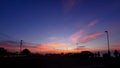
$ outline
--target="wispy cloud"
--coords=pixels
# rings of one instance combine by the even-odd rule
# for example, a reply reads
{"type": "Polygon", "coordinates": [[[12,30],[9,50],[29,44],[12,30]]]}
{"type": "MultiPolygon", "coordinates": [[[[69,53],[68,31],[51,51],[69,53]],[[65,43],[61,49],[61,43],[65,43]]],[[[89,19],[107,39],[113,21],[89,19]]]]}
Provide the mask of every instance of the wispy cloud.
{"type": "Polygon", "coordinates": [[[74,34],[70,35],[69,39],[74,43],[77,43],[78,41],[81,37],[85,31],[88,31],[86,30],[93,26],[95,26],[95,24],[98,24],[96,23],[100,21],[97,19],[96,19],[92,21],[83,28],[79,30],[80,31],[73,33],[74,34]]]}
{"type": "Polygon", "coordinates": [[[51,37],[49,37],[48,40],[55,40],[57,38],[53,36],[51,37]]]}
{"type": "MultiPolygon", "coordinates": [[[[20,45],[19,42],[15,41],[1,41],[0,43],[0,47],[4,47],[6,49],[10,51],[18,51],[19,53],[20,49],[20,45]]],[[[24,44],[22,47],[22,49],[27,48],[31,50],[33,50],[34,48],[34,51],[36,47],[35,46],[31,46],[24,44]]]]}
{"type": "Polygon", "coordinates": [[[104,32],[95,32],[90,34],[89,34],[81,38],[79,42],[84,43],[97,37],[101,36],[103,33],[104,32]]]}
{"type": "Polygon", "coordinates": [[[74,49],[76,50],[84,50],[85,48],[85,46],[79,46],[74,49]]]}
{"type": "Polygon", "coordinates": [[[15,41],[1,41],[0,44],[4,44],[13,45],[18,45],[19,43],[15,41]]]}
{"type": "Polygon", "coordinates": [[[73,50],[77,52],[86,51],[95,51],[91,48],[88,48],[84,46],[79,46],[73,49],[73,50]]]}
{"type": "Polygon", "coordinates": [[[65,12],[67,12],[71,10],[78,4],[80,0],[62,0],[63,7],[65,12]]]}
{"type": "Polygon", "coordinates": [[[98,23],[99,21],[100,20],[96,19],[92,21],[87,25],[87,28],[91,27],[98,23]]]}
{"type": "Polygon", "coordinates": [[[110,49],[116,50],[120,50],[120,41],[115,41],[111,43],[110,44],[110,49]]]}
{"type": "Polygon", "coordinates": [[[81,29],[80,31],[73,34],[69,37],[70,41],[74,42],[72,43],[77,43],[79,38],[81,37],[83,32],[85,31],[81,29]]]}

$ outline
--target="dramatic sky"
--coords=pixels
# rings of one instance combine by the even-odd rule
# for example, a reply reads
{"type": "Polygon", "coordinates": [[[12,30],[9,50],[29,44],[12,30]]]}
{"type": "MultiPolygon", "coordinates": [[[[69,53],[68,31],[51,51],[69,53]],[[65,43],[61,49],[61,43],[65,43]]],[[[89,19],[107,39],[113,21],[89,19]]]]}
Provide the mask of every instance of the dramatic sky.
{"type": "Polygon", "coordinates": [[[110,45],[110,49],[112,50],[116,49],[120,50],[120,0],[0,0],[0,47],[3,47],[11,51],[19,51],[19,44],[20,40],[23,40],[23,48],[27,48],[31,50],[33,52],[51,53],[68,52],[78,52],[86,50],[94,51],[98,51],[107,50],[107,42],[106,35],[105,31],[107,30],[109,34],[110,45]]]}

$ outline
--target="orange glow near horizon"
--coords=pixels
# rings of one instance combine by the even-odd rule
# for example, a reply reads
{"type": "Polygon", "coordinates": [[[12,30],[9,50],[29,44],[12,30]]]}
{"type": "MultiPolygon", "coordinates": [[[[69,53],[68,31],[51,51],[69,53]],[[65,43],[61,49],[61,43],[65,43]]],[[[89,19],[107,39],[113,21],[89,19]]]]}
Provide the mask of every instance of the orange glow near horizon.
{"type": "MultiPolygon", "coordinates": [[[[48,42],[50,43],[45,43],[39,44],[35,46],[28,46],[30,45],[26,46],[23,45],[22,49],[25,49],[26,48],[30,50],[30,51],[36,53],[34,52],[41,53],[68,53],[71,52],[69,53],[73,52],[71,53],[77,52],[86,51],[90,51],[94,52],[95,51],[100,51],[108,49],[106,48],[101,48],[103,49],[92,47],[88,47],[82,46],[70,47],[72,46],[76,46],[71,44],[66,43],[56,42],[48,42]],[[65,49],[59,48],[57,47],[65,47],[65,49]],[[58,48],[55,48],[56,47],[58,48]]],[[[4,43],[0,43],[0,47],[4,47],[6,49],[10,51],[15,51],[19,52],[20,51],[20,47],[19,46],[21,45],[14,45],[6,43],[2,42],[4,43]]],[[[120,42],[119,41],[113,42],[110,44],[114,46],[109,47],[112,49],[110,50],[116,50],[114,49],[119,50],[120,50],[120,46],[119,48],[120,42]]],[[[88,40],[90,35],[90,39],[92,36],[92,38],[98,36],[96,35],[101,35],[101,33],[93,33],[95,34],[91,34],[87,36],[84,37],[88,37],[88,40]]],[[[106,46],[108,45],[103,45],[106,46]]]]}
{"type": "MultiPolygon", "coordinates": [[[[73,48],[63,49],[59,49],[48,47],[51,46],[57,46],[57,45],[60,46],[60,45],[57,44],[59,43],[53,42],[50,43],[51,45],[47,44],[49,43],[46,44],[41,44],[34,47],[30,46],[23,46],[22,50],[23,49],[27,48],[28,49],[32,52],[43,53],[74,53],[76,52],[87,51],[85,50],[89,51],[93,51],[93,49],[91,48],[86,48],[82,47],[78,48],[73,48]],[[55,45],[55,44],[56,44],[56,45],[55,45]]],[[[18,44],[18,46],[8,45],[1,45],[1,47],[5,47],[3,48],[14,51],[18,51],[19,53],[19,49],[20,49],[18,44]]],[[[71,44],[66,44],[60,43],[58,44],[63,44],[63,46],[68,46],[71,44]]]]}

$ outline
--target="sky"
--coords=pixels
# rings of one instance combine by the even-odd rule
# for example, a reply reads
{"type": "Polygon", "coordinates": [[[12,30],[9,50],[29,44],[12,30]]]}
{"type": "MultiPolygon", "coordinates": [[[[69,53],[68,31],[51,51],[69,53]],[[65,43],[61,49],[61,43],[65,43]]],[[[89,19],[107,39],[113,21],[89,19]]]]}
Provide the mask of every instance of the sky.
{"type": "Polygon", "coordinates": [[[108,35],[104,32],[108,30],[110,45],[110,49],[113,50],[120,50],[120,26],[120,1],[118,0],[0,0],[0,47],[3,47],[11,51],[19,51],[20,40],[24,40],[23,41],[22,49],[27,48],[31,50],[32,52],[47,53],[75,52],[79,52],[87,50],[92,51],[100,51],[107,50],[107,41],[106,36],[108,35]]]}

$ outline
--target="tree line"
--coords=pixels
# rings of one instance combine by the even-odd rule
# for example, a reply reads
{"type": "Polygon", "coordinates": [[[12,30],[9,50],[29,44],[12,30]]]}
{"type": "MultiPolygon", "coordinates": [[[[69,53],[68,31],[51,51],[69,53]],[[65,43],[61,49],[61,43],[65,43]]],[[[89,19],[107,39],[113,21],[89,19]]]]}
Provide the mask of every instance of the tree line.
{"type": "Polygon", "coordinates": [[[83,51],[79,53],[65,53],[67,54],[62,53],[58,54],[54,54],[48,53],[44,55],[37,53],[33,53],[28,49],[23,49],[20,53],[18,52],[12,52],[6,51],[8,50],[2,47],[0,47],[0,57],[18,57],[22,56],[20,57],[25,56],[41,56],[52,57],[59,56],[72,57],[85,58],[97,58],[102,57],[107,58],[111,57],[120,58],[120,52],[118,50],[114,50],[113,55],[114,56],[112,56],[107,53],[102,54],[99,52],[93,53],[89,51],[83,51]]]}

